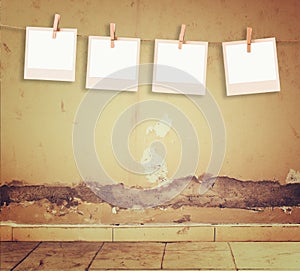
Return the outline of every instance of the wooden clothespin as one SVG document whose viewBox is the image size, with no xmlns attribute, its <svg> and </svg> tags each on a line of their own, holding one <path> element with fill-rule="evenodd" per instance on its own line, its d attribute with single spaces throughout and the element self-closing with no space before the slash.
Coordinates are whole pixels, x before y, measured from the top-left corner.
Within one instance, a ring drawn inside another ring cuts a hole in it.
<svg viewBox="0 0 300 271">
<path fill-rule="evenodd" d="M 59 32 L 59 27 L 58 27 L 60 19 L 61 16 L 59 14 L 55 14 L 54 18 L 53 29 L 53 33 L 52 38 L 54 39 L 56 38 L 56 34 L 58 30 Z"/>
<path fill-rule="evenodd" d="M 181 29 L 179 37 L 179 41 L 178 48 L 181 49 L 182 49 L 182 47 L 184 40 L 185 30 L 186 26 L 187 25 L 183 24 L 181 25 Z"/>
<path fill-rule="evenodd" d="M 116 40 L 115 31 L 115 27 L 116 29 L 115 24 L 116 23 L 110 23 L 110 34 L 111 44 L 111 48 L 114 48 L 115 46 L 114 41 Z"/>
<path fill-rule="evenodd" d="M 252 29 L 251 27 L 247 27 L 247 52 L 250 53 L 251 51 L 251 41 Z"/>
</svg>

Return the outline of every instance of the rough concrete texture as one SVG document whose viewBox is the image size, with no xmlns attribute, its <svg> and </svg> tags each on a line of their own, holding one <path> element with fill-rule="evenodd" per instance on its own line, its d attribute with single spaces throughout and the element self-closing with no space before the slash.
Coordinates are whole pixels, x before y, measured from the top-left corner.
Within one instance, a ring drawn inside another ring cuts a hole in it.
<svg viewBox="0 0 300 271">
<path fill-rule="evenodd" d="M 177 190 L 187 186 L 182 192 L 170 201 L 157 206 L 162 207 L 170 207 L 177 209 L 183 206 L 213 207 L 228 208 L 240 208 L 245 209 L 261 207 L 296 206 L 300 205 L 300 184 L 293 184 L 281 185 L 277 182 L 271 181 L 241 181 L 236 179 L 225 177 L 221 177 L 215 178 L 211 188 L 204 194 L 198 194 L 203 180 L 193 177 L 188 177 L 175 180 L 167 185 L 158 187 L 155 189 L 145 189 L 129 188 L 121 184 L 101 186 L 95 183 L 91 184 L 98 197 L 84 184 L 75 187 L 35 185 L 26 186 L 4 185 L 0 187 L 1 205 L 8 205 L 12 202 L 36 201 L 46 199 L 50 202 L 61 206 L 66 201 L 66 208 L 78 205 L 78 200 L 93 203 L 100 203 L 104 201 L 100 198 L 109 198 L 109 203 L 115 203 L 111 205 L 119 207 L 129 206 L 131 208 L 147 208 L 150 200 L 153 205 L 158 197 L 162 197 L 172 190 Z M 137 195 L 139 198 L 138 207 L 136 204 Z"/>
<path fill-rule="evenodd" d="M 133 185 L 150 186 L 146 179 L 140 180 L 140 174 L 130 174 L 128 170 L 120 166 L 112 149 L 111 133 L 122 113 L 132 106 L 147 101 L 155 101 L 176 107 L 188 120 L 195 129 L 201 148 L 197 169 L 190 172 L 198 175 L 207 171 L 212 152 L 211 131 L 204 113 L 199 111 L 190 99 L 183 95 L 158 94 L 151 91 L 151 86 L 141 86 L 138 92 L 121 92 L 109 102 L 99 117 L 95 130 L 95 144 L 101 165 L 112 179 L 122 181 L 125 185 L 106 186 L 99 189 L 111 200 L 110 204 L 100 199 L 86 186 L 75 186 L 82 180 L 74 159 L 72 144 L 72 131 L 77 124 L 74 120 L 81 102 L 87 93 L 85 86 L 87 51 L 87 35 L 109 36 L 109 21 L 116 22 L 120 36 L 141 38 L 140 63 L 152 63 L 156 38 L 177 40 L 181 23 L 187 24 L 187 41 L 205 40 L 209 42 L 206 86 L 217 103 L 226 127 L 226 155 L 219 175 L 233 176 L 246 180 L 277 180 L 291 182 L 297 181 L 300 162 L 299 65 L 299 42 L 300 24 L 300 0 L 279 1 L 200 0 L 196 1 L 184 0 L 100 0 L 71 0 L 57 1 L 35 0 L 22 1 L 16 0 L 1 0 L 1 24 L 8 26 L 1 28 L 1 167 L 0 185 L 15 179 L 27 181 L 27 185 L 12 184 L 1 187 L 1 221 L 13 221 L 20 223 L 177 223 L 183 222 L 240 223 L 246 222 L 287 223 L 300 222 L 299 185 L 282 186 L 274 182 L 242 182 L 232 179 L 218 178 L 209 193 L 200 196 L 201 179 L 195 179 L 175 198 L 161 206 L 142 210 L 124 209 L 111 204 L 133 207 L 132 200 L 139 191 L 125 188 Z M 226 89 L 222 48 L 222 41 L 244 40 L 248 24 L 254 29 L 253 38 L 276 37 L 281 89 L 279 93 L 264 93 L 257 95 L 238 95 L 234 97 L 226 97 Z M 54 12 L 62 13 L 62 27 L 78 28 L 76 71 L 76 82 L 70 83 L 52 81 L 24 80 L 25 26 L 47 27 L 52 25 Z M 189 141 L 182 132 L 172 129 L 167 133 L 147 132 L 148 121 L 134 126 L 142 110 L 137 110 L 126 126 L 134 128 L 130 134 L 122 134 L 122 138 L 128 138 L 128 145 L 134 158 L 139 161 L 144 151 L 155 140 L 161 140 L 167 151 L 168 176 L 172 176 L 177 170 L 180 162 L 181 148 L 177 140 Z M 145 206 L 144 194 L 149 197 L 154 190 L 149 190 L 140 197 L 139 206 Z M 160 120 L 167 111 L 163 106 L 161 115 L 155 120 Z M 159 192 L 169 191 L 167 187 L 160 187 Z M 153 114 L 160 111 L 155 106 Z"/>
<path fill-rule="evenodd" d="M 210 190 L 201 196 L 199 192 L 202 182 L 201 178 L 194 177 L 175 180 L 167 188 L 163 186 L 156 188 L 163 193 L 167 189 L 174 189 L 181 182 L 190 181 L 185 189 L 180 194 L 170 201 L 154 208 L 139 209 L 123 208 L 109 204 L 98 197 L 84 184 L 74 187 L 50 186 L 29 186 L 12 183 L 0 187 L 1 209 L 1 221 L 13 221 L 17 223 L 98 223 L 111 224 L 134 223 L 142 224 L 147 223 L 300 223 L 300 184 L 293 184 L 281 185 L 277 182 L 269 181 L 242 181 L 226 177 L 219 177 L 215 179 Z M 117 184 L 109 187 L 105 185 L 104 190 L 112 197 L 112 201 L 119 199 L 119 204 L 127 204 L 136 197 L 137 189 L 130 189 L 121 184 Z M 143 195 L 144 199 L 151 197 L 152 190 L 144 190 Z"/>
<path fill-rule="evenodd" d="M 12 202 L 20 203 L 26 201 L 36 201 L 46 199 L 50 202 L 59 205 L 63 205 L 65 201 L 67 203 L 66 207 L 69 207 L 78 205 L 77 199 L 84 201 L 98 203 L 103 201 L 93 193 L 89 188 L 84 185 L 80 185 L 73 188 L 64 186 L 56 186 L 34 185 L 23 186 L 15 185 L 4 185 L 0 187 L 0 195 L 1 207 L 5 204 L 8 205 Z"/>
<path fill-rule="evenodd" d="M 167 206 L 171 206 L 175 209 L 185 205 L 191 206 L 208 207 L 233 208 L 241 208 L 246 209 L 258 207 L 294 206 L 300 205 L 300 184 L 295 184 L 281 185 L 277 182 L 271 181 L 241 181 L 236 179 L 225 177 L 217 177 L 214 182 L 211 189 L 203 195 L 196 194 L 200 187 L 200 182 L 192 182 L 185 191 L 166 205 Z"/>
</svg>

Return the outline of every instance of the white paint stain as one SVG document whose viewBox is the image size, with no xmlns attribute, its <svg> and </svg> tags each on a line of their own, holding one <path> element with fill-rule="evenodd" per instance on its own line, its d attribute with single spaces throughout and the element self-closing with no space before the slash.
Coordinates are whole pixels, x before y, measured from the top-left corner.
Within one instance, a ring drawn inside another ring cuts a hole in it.
<svg viewBox="0 0 300 271">
<path fill-rule="evenodd" d="M 146 131 L 146 133 L 147 135 L 152 132 L 155 132 L 156 136 L 161 137 L 161 138 L 165 137 L 170 130 L 172 125 L 172 120 L 167 116 L 169 115 L 164 115 L 162 119 L 154 124 L 153 126 L 149 126 Z"/>
<path fill-rule="evenodd" d="M 117 214 L 118 208 L 117 207 L 113 207 L 112 209 L 112 213 L 115 214 Z"/>
<path fill-rule="evenodd" d="M 286 179 L 286 183 L 300 183 L 300 172 L 296 171 L 292 169 L 291 168 L 288 174 Z"/>
<path fill-rule="evenodd" d="M 145 170 L 147 180 L 151 183 L 156 183 L 160 185 L 168 181 L 168 176 L 167 178 L 168 170 L 167 165 L 163 157 L 158 154 L 154 147 L 149 147 L 144 150 L 141 160 L 141 163 Z M 146 131 L 146 135 L 150 134 L 150 133 L 154 132 L 157 137 L 163 138 L 167 135 L 170 130 L 172 126 L 172 121 L 166 113 L 159 122 L 157 122 L 153 125 L 147 127 Z"/>
<path fill-rule="evenodd" d="M 165 161 L 160 155 L 156 153 L 155 149 L 151 147 L 144 149 L 144 151 L 141 159 L 141 163 L 145 170 L 144 172 L 149 174 L 146 175 L 147 180 L 151 183 L 160 183 L 167 180 L 167 175 L 168 171 L 166 162 Z"/>
</svg>

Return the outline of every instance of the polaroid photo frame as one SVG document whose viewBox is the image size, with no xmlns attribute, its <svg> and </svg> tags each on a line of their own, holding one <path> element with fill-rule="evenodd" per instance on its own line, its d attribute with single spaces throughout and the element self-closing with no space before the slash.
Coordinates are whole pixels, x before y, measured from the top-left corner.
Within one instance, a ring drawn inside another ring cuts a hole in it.
<svg viewBox="0 0 300 271">
<path fill-rule="evenodd" d="M 68 81 L 75 81 L 76 50 L 77 36 L 77 29 L 63 29 L 63 28 L 56 32 L 56 37 L 53 39 L 53 28 L 30 27 L 26 27 L 26 41 L 25 52 L 24 75 L 24 79 L 41 80 Z"/>
<path fill-rule="evenodd" d="M 268 38 L 264 39 L 251 40 L 251 52 L 247 52 L 247 41 L 222 42 L 226 83 L 227 96 L 274 92 L 280 92 L 280 82 L 278 68 L 278 63 L 275 38 Z"/>
<path fill-rule="evenodd" d="M 114 48 L 111 47 L 111 41 L 110 37 L 94 36 L 89 36 L 88 55 L 87 67 L 86 86 L 87 89 L 100 89 L 105 90 L 128 91 L 138 91 L 139 64 L 140 48 L 140 39 L 136 38 L 117 38 L 114 42 Z"/>
<path fill-rule="evenodd" d="M 208 42 L 187 41 L 183 43 L 181 49 L 178 48 L 179 40 L 164 40 L 156 39 L 155 44 L 154 63 L 153 76 L 152 91 L 160 93 L 182 94 L 199 95 L 205 95 L 207 62 L 208 46 Z"/>
</svg>

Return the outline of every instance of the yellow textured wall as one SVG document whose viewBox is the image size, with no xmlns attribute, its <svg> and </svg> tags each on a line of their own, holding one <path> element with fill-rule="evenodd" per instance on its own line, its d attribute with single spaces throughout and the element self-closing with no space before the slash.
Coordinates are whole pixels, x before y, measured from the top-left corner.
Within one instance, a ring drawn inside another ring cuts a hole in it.
<svg viewBox="0 0 300 271">
<path fill-rule="evenodd" d="M 74 184 L 82 181 L 73 156 L 72 141 L 72 132 L 76 111 L 86 92 L 85 81 L 87 50 L 87 35 L 108 35 L 110 22 L 116 22 L 118 37 L 139 37 L 144 40 L 153 40 L 141 42 L 141 63 L 153 62 L 154 40 L 155 38 L 178 39 L 179 27 L 184 22 L 187 26 L 185 40 L 216 41 L 228 41 L 245 39 L 246 26 L 253 26 L 253 38 L 275 37 L 279 40 L 300 40 L 300 2 L 296 0 L 281 1 L 257 0 L 248 1 L 240 0 L 150 0 L 63 0 L 24 0 L 1 0 L 1 24 L 22 27 L 31 26 L 52 27 L 54 13 L 61 14 L 60 28 L 77 28 L 79 36 L 77 44 L 76 79 L 75 83 L 23 80 L 25 37 L 25 30 L 1 28 L 1 183 L 18 180 L 34 184 Z M 279 93 L 226 97 L 222 49 L 220 44 L 209 44 L 208 56 L 207 87 L 214 97 L 223 115 L 227 136 L 225 160 L 220 174 L 242 179 L 260 180 L 264 179 L 284 181 L 290 168 L 300 170 L 300 113 L 299 108 L 300 90 L 299 69 L 300 57 L 299 43 L 279 42 L 277 46 L 281 88 Z M 173 104 L 190 119 L 198 133 L 201 149 L 201 156 L 196 175 L 204 174 L 210 156 L 211 144 L 208 126 L 202 114 L 195 109 L 186 97 L 176 95 L 152 94 L 150 86 L 140 87 L 138 93 L 121 93 L 109 104 L 101 116 L 96 131 L 96 142 L 99 158 L 112 178 L 130 185 L 149 186 L 144 177 L 129 173 L 118 165 L 113 156 L 110 139 L 111 127 L 125 108 L 134 103 L 146 100 L 153 99 Z M 139 160 L 144 150 L 155 137 L 152 133 L 146 137 L 145 129 L 154 122 L 146 122 L 136 127 L 129 136 L 129 146 L 134 157 Z M 174 172 L 180 161 L 180 149 L 178 137 L 174 131 L 163 139 L 167 149 L 167 161 L 170 174 Z M 105 136 L 97 136 L 105 131 Z"/>
</svg>

